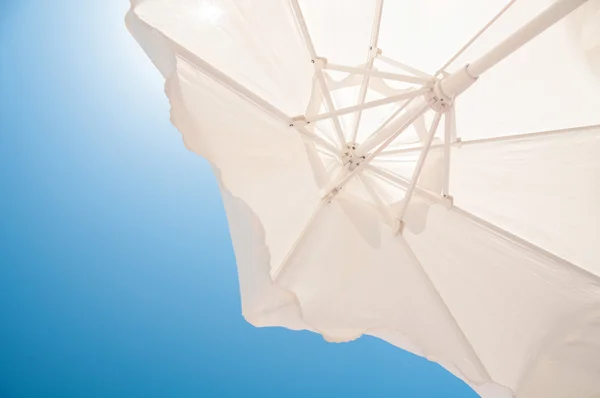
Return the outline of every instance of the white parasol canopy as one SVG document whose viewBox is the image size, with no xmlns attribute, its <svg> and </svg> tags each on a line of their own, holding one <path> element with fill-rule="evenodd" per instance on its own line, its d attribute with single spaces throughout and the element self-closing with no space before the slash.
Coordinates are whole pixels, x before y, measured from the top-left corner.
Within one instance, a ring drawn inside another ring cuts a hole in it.
<svg viewBox="0 0 600 398">
<path fill-rule="evenodd" d="M 188 148 L 209 160 L 219 178 L 239 270 L 243 314 L 252 325 L 314 331 L 335 342 L 351 341 L 367 333 L 437 362 L 468 383 L 483 397 L 597 397 L 600 393 L 600 27 L 600 0 L 386 0 L 274 0 L 133 0 L 126 24 L 165 78 L 173 124 L 179 129 Z"/>
</svg>

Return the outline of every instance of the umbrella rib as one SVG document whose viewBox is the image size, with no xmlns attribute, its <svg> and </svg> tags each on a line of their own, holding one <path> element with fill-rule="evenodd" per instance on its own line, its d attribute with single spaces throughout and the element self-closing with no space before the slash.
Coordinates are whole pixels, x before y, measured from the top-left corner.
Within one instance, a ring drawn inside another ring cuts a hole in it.
<svg viewBox="0 0 600 398">
<path fill-rule="evenodd" d="M 275 271 L 272 275 L 273 282 L 276 282 L 281 276 L 286 269 L 287 269 L 292 256 L 294 254 L 298 247 L 304 240 L 308 231 L 312 225 L 316 216 L 320 211 L 324 205 L 330 202 L 327 197 L 323 197 L 319 202 L 310 217 L 307 221 L 295 242 L 293 243 L 281 264 Z M 349 166 L 345 165 L 340 169 L 336 178 L 347 174 Z"/>
<path fill-rule="evenodd" d="M 165 34 L 160 34 L 175 47 L 175 52 L 196 68 L 214 80 L 232 91 L 239 96 L 250 102 L 265 112 L 284 122 L 288 122 L 292 119 L 283 112 L 229 76 L 219 70 Z"/>
<path fill-rule="evenodd" d="M 360 144 L 359 148 L 359 152 L 363 153 L 370 151 L 374 147 L 378 145 L 378 141 L 380 141 L 382 132 L 396 117 L 400 113 L 409 106 L 416 97 L 413 97 L 406 101 L 395 111 L 365 140 Z M 403 120 L 399 119 L 398 121 L 400 122 Z"/>
<path fill-rule="evenodd" d="M 477 139 L 469 140 L 463 140 L 459 139 L 450 143 L 451 146 L 456 146 L 461 147 L 464 145 L 480 144 L 492 142 L 499 142 L 530 138 L 533 137 L 540 137 L 549 135 L 571 133 L 600 128 L 600 124 L 592 124 L 594 125 L 589 125 L 553 130 L 548 130 L 526 133 L 505 136 L 501 136 Z M 402 148 L 382 151 L 379 156 L 384 156 L 395 155 L 419 151 L 422 147 L 410 147 L 406 148 Z M 431 148 L 439 148 L 443 147 L 443 144 L 433 144 Z"/>
<path fill-rule="evenodd" d="M 488 28 L 492 25 L 514 4 L 516 0 L 512 0 L 502 8 L 487 24 L 460 49 L 441 67 L 438 69 L 434 75 L 436 76 L 445 71 L 446 68 L 451 64 L 479 38 Z"/>
<path fill-rule="evenodd" d="M 319 65 L 321 60 L 317 55 L 304 17 L 297 0 L 290 0 L 294 16 L 308 50 L 311 60 L 315 67 L 315 74 L 318 80 L 327 107 L 330 112 L 335 112 L 332 96 L 327 84 L 323 71 Z M 337 116 L 333 116 L 333 123 L 339 142 L 341 149 L 346 144 L 341 125 Z"/>
<path fill-rule="evenodd" d="M 594 125 L 589 125 L 574 127 L 551 130 L 546 130 L 534 132 L 517 134 L 505 136 L 500 136 L 468 140 L 462 140 L 453 144 L 462 146 L 463 145 L 505 141 L 535 137 L 558 134 L 571 133 L 600 128 L 600 124 L 592 124 Z"/>
<path fill-rule="evenodd" d="M 374 20 L 373 21 L 371 36 L 370 41 L 370 46 L 365 65 L 367 69 L 371 70 L 373 67 L 375 57 L 377 53 L 377 48 L 381 23 L 383 4 L 384 0 L 378 0 L 376 4 Z M 370 80 L 370 75 L 365 74 L 362 79 L 357 102 L 359 105 L 365 103 L 366 95 Z M 358 130 L 362 115 L 362 109 L 355 111 L 351 142 L 355 142 L 357 137 Z"/>
<path fill-rule="evenodd" d="M 595 283 L 600 284 L 600 277 L 578 266 L 573 263 L 542 248 L 506 230 L 471 213 L 457 206 L 452 206 L 450 210 L 467 219 L 493 232 L 510 242 L 521 246 L 554 262 L 572 270 L 581 275 L 594 281 Z"/>
<path fill-rule="evenodd" d="M 408 83 L 419 84 L 424 85 L 428 83 L 429 79 L 420 77 L 377 70 L 373 69 L 357 67 L 353 67 L 342 65 L 327 63 L 324 69 L 354 74 L 358 74 L 362 75 L 366 78 L 373 76 L 376 77 Z"/>
<path fill-rule="evenodd" d="M 305 112 L 306 117 L 312 117 L 317 114 L 321 105 L 323 101 L 323 97 L 319 89 L 319 84 L 318 80 L 313 74 L 313 79 L 310 99 Z M 316 135 L 322 138 L 329 143 L 335 148 L 335 154 L 339 155 L 339 150 L 335 146 L 335 140 L 331 142 L 327 134 L 322 134 L 322 136 L 316 133 L 319 129 L 313 125 L 313 128 L 308 130 L 313 132 Z"/>
<path fill-rule="evenodd" d="M 293 122 L 294 126 L 299 125 L 297 128 L 301 133 L 317 142 L 321 143 L 322 146 L 328 149 L 328 151 L 335 155 L 339 158 L 340 151 L 335 146 L 335 142 L 331 143 L 327 138 L 328 138 L 326 134 L 321 135 L 317 134 L 318 129 L 314 124 L 308 127 L 308 122 L 304 127 L 302 125 L 306 118 L 300 118 L 302 123 Z M 307 117 L 311 117 L 317 114 L 323 100 L 323 96 L 318 89 L 318 80 L 313 76 L 312 92 L 305 113 Z M 312 129 L 307 128 L 312 127 Z"/>
<path fill-rule="evenodd" d="M 298 248 L 300 244 L 304 241 L 309 230 L 313 224 L 317 214 L 318 214 L 324 205 L 328 203 L 325 199 L 321 199 L 313 212 L 310 217 L 307 221 L 299 235 L 290 248 L 283 261 L 280 266 L 276 269 L 271 278 L 273 282 L 277 282 L 279 279 L 287 269 L 290 263 L 291 258 Z"/>
<path fill-rule="evenodd" d="M 428 91 L 428 89 L 420 88 L 393 96 L 356 105 L 317 115 L 306 120 L 310 122 L 314 122 L 336 117 L 340 115 L 344 115 L 359 110 L 372 108 L 408 99 L 414 98 Z"/>
<path fill-rule="evenodd" d="M 365 166 L 365 170 L 366 170 L 374 174 L 380 178 L 386 181 L 404 189 L 408 188 L 410 185 L 410 181 L 396 174 L 386 170 L 382 170 L 369 164 Z M 431 200 L 437 202 L 444 203 L 445 199 L 447 203 L 447 199 L 437 194 L 432 191 L 416 186 L 415 188 L 415 192 L 426 197 Z"/>
<path fill-rule="evenodd" d="M 441 294 L 429 276 L 427 272 L 404 237 L 399 236 L 399 240 L 406 250 L 413 261 L 412 262 L 414 266 L 421 274 L 425 282 L 431 291 L 436 300 L 437 304 L 447 317 L 455 332 L 480 374 L 484 378 L 488 380 L 492 380 L 488 371 L 460 325 L 441 295 Z"/>
<path fill-rule="evenodd" d="M 455 127 L 454 120 L 455 115 L 454 106 L 451 106 L 449 110 L 445 113 L 444 120 L 445 124 L 444 133 L 444 155 L 443 157 L 444 161 L 443 172 L 443 188 L 442 192 L 444 196 L 449 196 L 450 163 L 451 159 L 451 144 L 456 131 Z"/>
<path fill-rule="evenodd" d="M 405 246 L 417 267 L 422 274 L 426 282 L 433 292 L 437 302 L 442 308 L 449 318 L 458 336 L 473 359 L 480 373 L 489 380 L 491 378 L 487 370 L 457 321 L 446 304 L 424 268 L 404 238 L 405 237 L 400 236 L 400 240 Z M 391 173 L 386 173 L 370 165 L 367 165 L 367 170 L 374 172 L 376 175 L 395 182 L 402 186 L 407 187 L 409 182 L 399 178 L 395 179 L 391 178 L 393 174 Z M 418 193 L 427 193 L 428 196 L 438 197 L 435 194 L 425 190 L 417 188 Z"/>
<path fill-rule="evenodd" d="M 411 180 L 400 209 L 398 218 L 402 223 L 407 208 L 413 194 L 424 165 L 427 156 L 441 119 L 443 113 L 437 112 L 430 129 L 426 142 L 423 147 L 414 170 Z"/>
<path fill-rule="evenodd" d="M 402 148 L 388 150 L 386 151 L 382 151 L 379 156 L 382 157 L 386 156 L 402 154 L 420 151 L 422 148 L 422 146 L 416 146 L 412 147 Z M 433 144 L 432 143 L 431 148 L 439 148 L 443 146 L 443 144 Z M 457 143 L 452 143 L 455 144 Z"/>
</svg>

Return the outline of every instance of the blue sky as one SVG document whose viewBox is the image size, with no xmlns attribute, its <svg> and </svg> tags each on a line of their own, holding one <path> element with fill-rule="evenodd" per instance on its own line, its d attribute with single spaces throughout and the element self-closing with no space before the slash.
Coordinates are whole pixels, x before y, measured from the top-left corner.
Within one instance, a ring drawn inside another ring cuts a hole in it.
<svg viewBox="0 0 600 398">
<path fill-rule="evenodd" d="M 170 124 L 162 79 L 127 32 L 122 19 L 128 7 L 126 0 L 83 1 L 79 0 L 0 0 L 0 397 L 341 397 L 477 397 L 467 386 L 437 365 L 370 337 L 346 344 L 326 343 L 319 335 L 276 328 L 258 329 L 246 323 L 241 315 L 235 263 L 224 212 L 216 183 L 206 162 L 185 149 L 179 134 Z"/>
</svg>

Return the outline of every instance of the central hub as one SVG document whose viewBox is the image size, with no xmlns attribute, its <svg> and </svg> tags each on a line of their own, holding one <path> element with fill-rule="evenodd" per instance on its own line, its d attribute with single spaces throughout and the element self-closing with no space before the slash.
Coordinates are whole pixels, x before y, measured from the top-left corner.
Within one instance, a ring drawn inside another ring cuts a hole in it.
<svg viewBox="0 0 600 398">
<path fill-rule="evenodd" d="M 344 165 L 349 164 L 349 170 L 352 171 L 357 167 L 365 160 L 365 156 L 359 156 L 357 153 L 358 144 L 352 142 L 346 143 L 346 148 L 343 153 L 342 160 Z"/>
</svg>

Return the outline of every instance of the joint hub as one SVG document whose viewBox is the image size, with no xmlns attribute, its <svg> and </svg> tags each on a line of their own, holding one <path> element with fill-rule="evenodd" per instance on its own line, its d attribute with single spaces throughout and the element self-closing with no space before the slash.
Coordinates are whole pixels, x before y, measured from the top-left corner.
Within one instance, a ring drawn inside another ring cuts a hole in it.
<svg viewBox="0 0 600 398">
<path fill-rule="evenodd" d="M 357 167 L 365 160 L 366 156 L 359 156 L 357 152 L 358 145 L 353 142 L 346 143 L 346 147 L 342 155 L 342 160 L 344 165 L 349 164 L 349 170 L 352 171 Z"/>
</svg>

